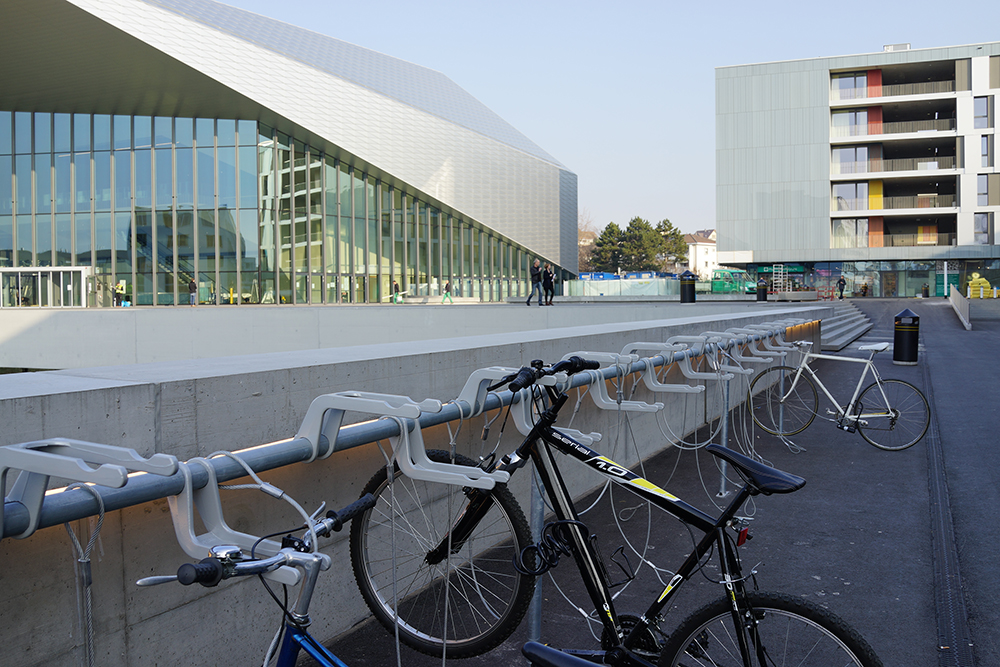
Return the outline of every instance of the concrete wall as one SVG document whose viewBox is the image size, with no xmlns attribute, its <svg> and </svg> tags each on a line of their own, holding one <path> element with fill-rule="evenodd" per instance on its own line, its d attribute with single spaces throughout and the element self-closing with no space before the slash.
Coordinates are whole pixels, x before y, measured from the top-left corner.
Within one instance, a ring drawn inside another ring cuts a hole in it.
<svg viewBox="0 0 1000 667">
<path fill-rule="evenodd" d="M 474 369 L 491 365 L 520 366 L 539 358 L 550 362 L 578 350 L 618 351 L 629 342 L 660 340 L 790 316 L 817 319 L 829 313 L 826 307 L 776 309 L 771 312 L 610 324 L 468 337 L 183 362 L 0 376 L 0 445 L 63 436 L 132 447 L 144 455 L 166 451 L 183 460 L 223 449 L 234 450 L 289 437 L 295 432 L 312 398 L 324 392 L 355 389 L 451 400 Z M 261 658 L 279 617 L 273 604 L 255 580 L 230 581 L 214 589 L 170 585 L 140 590 L 133 582 L 143 576 L 172 573 L 189 558 L 176 545 L 166 499 L 107 514 L 93 558 L 93 605 L 98 665 L 189 665 L 195 655 L 199 664 L 253 664 Z M 6 566 L 0 593 L 0 624 L 5 666 L 65 664 L 74 661 L 82 643 L 76 617 L 74 559 L 65 530 L 53 526 L 23 540 L 0 541 L 0 561 Z M 605 434 L 599 451 L 628 466 L 668 446 L 655 419 L 666 420 L 675 432 L 686 433 L 720 412 L 721 393 L 713 388 L 691 398 L 649 395 L 641 385 L 634 398 L 667 403 L 663 414 L 631 416 L 627 424 L 636 441 L 627 440 L 618 413 L 598 411 L 588 398 L 571 426 Z M 374 444 L 336 453 L 328 459 L 271 471 L 263 477 L 287 491 L 311 512 L 323 499 L 335 508 L 353 500 L 384 460 Z M 329 640 L 369 615 L 349 573 L 346 535 L 325 547 L 336 565 L 321 578 L 312 607 L 314 636 Z M 286 504 L 248 490 L 225 494 L 227 521 L 239 531 L 262 534 L 298 523 Z M 459 449 L 474 456 L 495 443 L 480 444 L 481 417 L 459 430 Z M 567 467 L 564 472 L 573 493 L 583 493 L 600 481 L 582 467 Z M 424 432 L 428 447 L 447 446 L 448 430 L 441 426 Z M 511 488 L 526 508 L 528 474 L 512 478 Z M 510 452 L 520 439 L 510 423 L 497 453 Z M 95 520 L 85 518 L 72 526 L 87 538 Z M 819 344 L 819 324 L 803 332 Z M 731 388 L 734 398 L 745 393 L 745 380 Z"/>
<path fill-rule="evenodd" d="M 440 305 L 437 298 L 433 304 L 388 306 L 324 306 L 148 307 L 105 309 L 8 308 L 0 318 L 0 368 L 63 369 L 214 358 L 234 355 L 319 349 L 476 335 L 486 331 L 499 334 L 598 324 L 685 318 L 734 312 L 771 312 L 782 307 L 776 304 L 760 304 L 743 296 L 744 301 L 700 301 L 691 305 L 667 300 L 633 299 L 616 303 L 569 305 L 563 297 L 556 307 L 527 309 L 522 304 Z"/>
</svg>

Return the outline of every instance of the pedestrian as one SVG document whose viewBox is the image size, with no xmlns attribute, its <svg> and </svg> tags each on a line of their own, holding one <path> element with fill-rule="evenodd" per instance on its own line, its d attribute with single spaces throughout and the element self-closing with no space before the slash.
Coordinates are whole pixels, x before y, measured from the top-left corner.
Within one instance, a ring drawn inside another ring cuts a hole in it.
<svg viewBox="0 0 1000 667">
<path fill-rule="evenodd" d="M 452 298 L 451 291 L 451 285 L 450 281 L 447 281 L 444 289 L 442 301 L 441 303 L 444 304 L 446 299 L 452 303 L 454 303 Z"/>
<path fill-rule="evenodd" d="M 531 300 L 537 289 L 538 295 L 538 305 L 543 306 L 542 279 L 542 272 L 540 266 L 540 260 L 535 259 L 530 271 L 531 283 L 531 291 L 525 305 L 531 306 Z"/>
<path fill-rule="evenodd" d="M 198 286 L 194 278 L 192 277 L 188 285 L 189 295 L 189 304 L 193 307 L 197 305 L 197 296 Z"/>
<path fill-rule="evenodd" d="M 842 300 L 843 298 L 844 291 L 846 287 L 846 281 L 843 275 L 841 275 L 838 280 L 836 284 L 839 294 L 839 299 Z"/>
<path fill-rule="evenodd" d="M 125 292 L 125 285 L 124 281 L 120 281 L 115 285 L 114 292 L 114 305 L 117 307 L 121 307 L 123 304 Z"/>
<path fill-rule="evenodd" d="M 543 290 L 545 297 L 545 305 L 553 306 L 554 288 L 554 273 L 549 263 L 545 263 L 543 271 L 543 278 L 542 282 L 543 286 Z"/>
<path fill-rule="evenodd" d="M 395 280 L 393 280 L 392 289 L 392 300 L 394 304 L 398 304 L 400 299 L 400 288 L 398 282 Z"/>
</svg>

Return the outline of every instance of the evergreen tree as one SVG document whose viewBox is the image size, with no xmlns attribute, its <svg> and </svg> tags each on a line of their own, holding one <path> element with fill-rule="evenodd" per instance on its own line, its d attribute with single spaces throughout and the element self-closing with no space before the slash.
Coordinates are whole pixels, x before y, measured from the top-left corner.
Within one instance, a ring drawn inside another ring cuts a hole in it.
<svg viewBox="0 0 1000 667">
<path fill-rule="evenodd" d="M 688 261 L 688 246 L 684 239 L 684 234 L 679 230 L 673 226 L 669 219 L 664 219 L 656 225 L 656 230 L 663 240 L 662 253 L 660 260 L 660 266 L 666 268 L 675 265 L 686 265 Z"/>
<path fill-rule="evenodd" d="M 621 247 L 623 232 L 614 222 L 608 224 L 600 234 L 594 244 L 594 248 L 590 262 L 593 271 L 617 272 L 621 266 L 621 260 L 622 256 Z"/>
<path fill-rule="evenodd" d="M 622 269 L 626 271 L 658 271 L 661 266 L 661 259 L 665 246 L 664 239 L 649 222 L 636 216 L 630 222 L 623 234 L 622 243 Z"/>
</svg>

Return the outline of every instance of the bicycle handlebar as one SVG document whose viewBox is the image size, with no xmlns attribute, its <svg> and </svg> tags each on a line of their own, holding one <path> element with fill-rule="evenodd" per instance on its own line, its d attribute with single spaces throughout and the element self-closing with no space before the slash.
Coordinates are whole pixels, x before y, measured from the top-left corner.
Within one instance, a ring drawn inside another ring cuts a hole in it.
<svg viewBox="0 0 1000 667">
<path fill-rule="evenodd" d="M 596 370 L 600 368 L 600 362 L 584 359 L 578 356 L 573 356 L 568 359 L 559 362 L 546 369 L 540 360 L 533 361 L 531 366 L 522 367 L 515 375 L 504 378 L 493 387 L 509 382 L 508 387 L 513 393 L 529 387 L 542 377 L 562 373 L 573 375 L 584 370 Z"/>
</svg>

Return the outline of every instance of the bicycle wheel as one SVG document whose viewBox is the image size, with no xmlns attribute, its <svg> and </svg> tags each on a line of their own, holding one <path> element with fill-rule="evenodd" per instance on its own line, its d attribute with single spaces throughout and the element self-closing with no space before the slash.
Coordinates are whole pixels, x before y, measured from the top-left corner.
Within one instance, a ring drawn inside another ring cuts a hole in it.
<svg viewBox="0 0 1000 667">
<path fill-rule="evenodd" d="M 746 597 L 751 609 L 746 618 L 753 621 L 738 630 L 743 633 L 750 651 L 752 664 L 773 667 L 809 667 L 830 666 L 881 667 L 881 662 L 865 640 L 836 615 L 815 604 L 785 594 L 750 592 Z M 660 667 L 735 667 L 744 665 L 728 598 L 722 598 L 696 611 L 669 637 L 661 654 Z"/>
<path fill-rule="evenodd" d="M 858 400 L 858 412 L 868 415 L 881 414 L 885 416 L 867 416 L 864 423 L 858 423 L 857 430 L 868 443 L 885 450 L 896 451 L 910 447 L 924 436 L 929 426 L 930 414 L 928 402 L 920 390 L 905 381 L 889 379 L 882 381 L 880 392 L 878 383 L 873 383 L 862 392 Z"/>
<path fill-rule="evenodd" d="M 793 391 L 782 401 L 782 396 L 790 390 L 797 369 L 789 366 L 776 366 L 764 370 L 754 378 L 749 387 L 747 399 L 753 420 L 759 427 L 771 434 L 787 436 L 799 433 L 809 426 L 815 418 L 818 405 L 817 391 L 811 380 L 804 373 L 799 379 Z"/>
<path fill-rule="evenodd" d="M 500 644 L 514 631 L 526 611 L 534 586 L 534 577 L 520 574 L 513 566 L 513 557 L 530 543 L 530 532 L 525 517 L 506 485 L 496 485 L 488 494 L 489 509 L 459 550 L 448 559 L 429 564 L 428 553 L 439 545 L 468 505 L 467 489 L 452 485 L 411 479 L 396 471 L 392 485 L 387 483 L 386 468 L 382 468 L 369 482 L 362 493 L 372 493 L 378 501 L 375 507 L 352 521 L 350 548 L 353 568 L 361 593 L 374 615 L 392 633 L 398 613 L 399 638 L 410 647 L 430 655 L 441 656 L 445 635 L 447 658 L 478 656 Z M 451 463 L 450 453 L 428 449 L 428 457 L 434 462 Z M 475 466 L 471 459 L 458 455 L 454 461 L 459 465 Z"/>
</svg>

